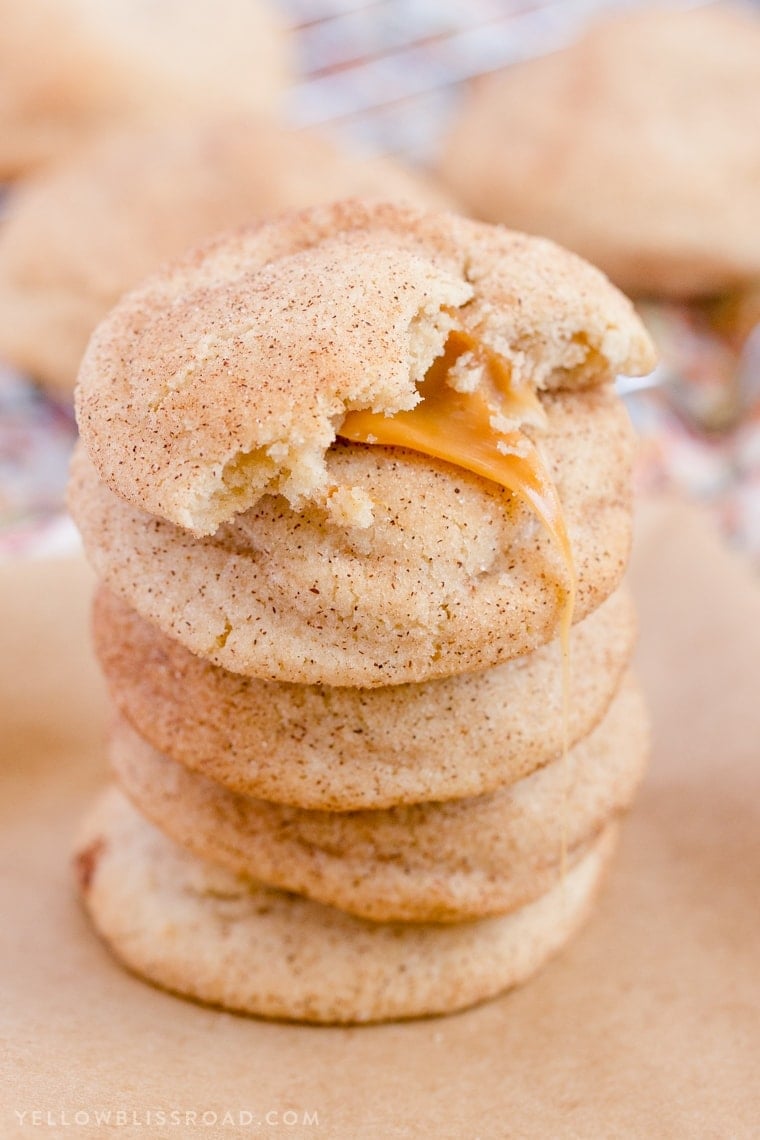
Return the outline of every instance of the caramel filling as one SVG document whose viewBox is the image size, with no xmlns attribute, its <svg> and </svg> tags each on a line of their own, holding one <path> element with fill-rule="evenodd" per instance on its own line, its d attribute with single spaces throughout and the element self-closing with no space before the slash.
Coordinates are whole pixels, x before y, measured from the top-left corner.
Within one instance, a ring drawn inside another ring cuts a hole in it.
<svg viewBox="0 0 760 1140">
<path fill-rule="evenodd" d="M 535 444 L 517 425 L 527 421 L 541 424 L 546 417 L 536 394 L 526 386 L 515 386 L 508 363 L 465 331 L 455 330 L 450 333 L 443 354 L 435 360 L 418 387 L 422 400 L 414 409 L 389 415 L 367 411 L 349 411 L 338 431 L 338 436 L 353 442 L 404 447 L 451 463 L 498 484 L 522 499 L 540 520 L 559 551 L 565 570 L 566 584 L 559 626 L 562 656 L 563 718 L 563 756 L 567 757 L 569 738 L 570 666 L 569 639 L 575 600 L 576 576 L 563 510 L 553 481 Z M 561 860 L 564 875 L 566 848 L 563 829 Z M 467 382 L 468 374 L 476 380 L 477 387 Z"/>
<path fill-rule="evenodd" d="M 563 646 L 571 624 L 575 587 L 574 565 L 562 507 L 553 481 L 536 446 L 523 431 L 510 425 L 528 420 L 541 423 L 545 415 L 536 394 L 526 386 L 514 386 L 506 361 L 465 332 L 455 331 L 449 335 L 444 353 L 434 361 L 418 388 L 422 401 L 411 410 L 388 415 L 366 411 L 349 411 L 338 431 L 338 436 L 353 442 L 404 447 L 451 463 L 497 483 L 524 500 L 540 520 L 557 547 L 565 567 L 567 584 L 561 624 Z M 480 371 L 476 390 L 458 390 L 449 382 L 462 358 Z"/>
</svg>

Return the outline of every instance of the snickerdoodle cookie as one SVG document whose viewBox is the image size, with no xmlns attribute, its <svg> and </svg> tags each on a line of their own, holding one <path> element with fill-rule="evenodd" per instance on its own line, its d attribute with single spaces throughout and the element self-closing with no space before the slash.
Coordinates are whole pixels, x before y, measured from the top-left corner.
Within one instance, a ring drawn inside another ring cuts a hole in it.
<svg viewBox="0 0 760 1140">
<path fill-rule="evenodd" d="M 445 196 L 420 176 L 387 159 L 361 159 L 338 150 L 325 139 L 287 130 L 261 117 L 237 116 L 108 137 L 19 184 L 7 199 L 0 237 L 0 356 L 54 390 L 67 394 L 73 390 L 79 363 L 91 332 L 121 295 L 168 258 L 175 257 L 222 230 L 255 222 L 274 214 L 349 194 L 362 194 L 435 206 L 446 206 Z"/>
<path fill-rule="evenodd" d="M 99 933 L 112 950 L 130 968 L 159 985 L 192 998 L 237 1011 L 279 1018 L 326 1023 L 368 1022 L 450 1012 L 481 1001 L 525 980 L 568 940 L 586 916 L 614 845 L 615 829 L 608 826 L 583 859 L 550 892 L 514 914 L 455 925 L 370 923 L 298 896 L 262 886 L 210 864 L 177 847 L 143 819 L 115 789 L 101 798 L 85 825 L 78 845 L 77 866 L 84 902 Z"/>
<path fill-rule="evenodd" d="M 342 522 L 313 504 L 295 510 L 283 496 L 265 495 L 246 511 L 204 539 L 132 506 L 104 485 L 81 447 L 74 460 L 68 501 L 99 579 L 140 613 L 194 652 L 229 670 L 273 680 L 314 684 L 375 686 L 425 680 L 480 669 L 533 650 L 553 638 L 566 603 L 567 570 L 546 530 L 522 501 L 498 485 L 449 464 L 406 449 L 338 443 L 324 457 L 328 481 L 336 486 L 356 489 L 371 505 L 374 523 L 366 528 Z M 564 510 L 577 574 L 576 621 L 588 615 L 619 585 L 628 555 L 631 532 L 630 476 L 634 442 L 627 414 L 609 386 L 545 397 L 547 424 L 540 440 Z M 111 447 L 112 456 L 128 454 L 123 443 Z"/>
<path fill-rule="evenodd" d="M 295 892 L 365 918 L 381 921 L 452 922 L 510 912 L 536 899 L 559 881 L 564 848 L 572 866 L 603 827 L 630 804 L 643 771 L 647 750 L 646 715 L 639 692 L 629 677 L 600 725 L 567 754 L 532 775 L 489 795 L 444 803 L 422 803 L 381 811 L 341 812 L 307 811 L 240 796 L 156 752 L 121 719 L 114 725 L 109 754 L 119 782 L 139 811 L 172 839 L 200 857 L 267 884 Z"/>
<path fill-rule="evenodd" d="M 276 6 L 259 0 L 171 0 L 147 3 L 135 0 L 0 0 L 0 180 L 11 178 L 64 155 L 93 138 L 107 134 L 121 125 L 196 118 L 214 110 L 247 111 L 276 106 L 291 75 L 290 48 Z M 136 170 L 127 180 L 127 198 L 140 175 Z"/>
<path fill-rule="evenodd" d="M 357 528 L 373 525 L 372 497 L 367 488 L 328 469 L 327 454 L 349 412 L 367 410 L 387 417 L 414 408 L 422 399 L 419 387 L 453 340 L 461 346 L 443 382 L 447 389 L 485 399 L 495 386 L 506 387 L 504 411 L 496 419 L 507 451 L 526 447 L 522 429 L 541 431 L 542 409 L 536 393 L 577 391 L 603 385 L 620 372 L 638 373 L 653 367 L 652 344 L 631 305 L 597 270 L 551 243 L 454 216 L 396 205 L 346 201 L 308 210 L 226 237 L 159 272 L 121 301 L 94 332 L 80 369 L 76 403 L 81 436 L 101 480 L 135 507 L 205 537 L 258 502 L 264 494 L 280 494 L 294 509 L 317 508 Z M 579 403 L 575 418 L 582 421 L 587 410 Z"/>
<path fill-rule="evenodd" d="M 440 168 L 446 180 L 477 216 L 554 238 L 597 264 L 628 293 L 691 296 L 722 291 L 760 277 L 760 132 L 760 16 L 750 8 L 720 4 L 679 11 L 654 5 L 600 22 L 566 50 L 530 60 L 478 81 L 448 135 Z"/>
<path fill-rule="evenodd" d="M 387 686 L 371 689 L 294 685 L 244 677 L 213 666 L 164 633 L 103 587 L 96 596 L 93 618 L 95 648 L 116 706 L 153 748 L 241 794 L 305 808 L 343 810 L 391 807 L 396 804 L 477 796 L 519 779 L 561 753 L 564 727 L 561 655 L 559 641 L 491 669 L 416 685 Z M 636 626 L 630 594 L 622 588 L 571 631 L 570 644 L 571 671 L 567 732 L 570 747 L 589 733 L 605 713 L 631 655 Z"/>
</svg>

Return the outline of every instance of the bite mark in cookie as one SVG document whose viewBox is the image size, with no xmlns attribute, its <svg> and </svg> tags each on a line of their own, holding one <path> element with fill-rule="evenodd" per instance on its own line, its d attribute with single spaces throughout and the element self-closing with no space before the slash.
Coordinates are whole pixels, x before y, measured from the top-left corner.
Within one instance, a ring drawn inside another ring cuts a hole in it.
<svg viewBox="0 0 760 1140">
<path fill-rule="evenodd" d="M 77 405 L 81 434 L 101 479 L 135 506 L 204 536 L 252 506 L 265 494 L 282 494 L 297 511 L 310 504 L 338 511 L 342 522 L 368 526 L 371 503 L 354 486 L 334 492 L 329 483 L 326 455 L 348 413 L 361 410 L 391 416 L 412 409 L 420 400 L 419 385 L 456 328 L 504 359 L 514 385 L 540 391 L 587 387 L 610 381 L 618 371 L 638 372 L 652 366 L 652 346 L 628 302 L 596 270 L 549 243 L 462 219 L 396 205 L 343 202 L 294 214 L 271 224 L 223 238 L 155 276 L 121 302 L 95 334 L 82 364 Z M 476 369 L 464 381 L 480 386 Z"/>
</svg>

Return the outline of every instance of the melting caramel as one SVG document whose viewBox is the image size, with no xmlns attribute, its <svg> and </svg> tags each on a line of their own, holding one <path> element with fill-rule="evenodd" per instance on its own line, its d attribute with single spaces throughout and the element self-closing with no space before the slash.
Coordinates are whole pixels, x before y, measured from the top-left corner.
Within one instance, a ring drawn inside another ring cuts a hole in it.
<svg viewBox="0 0 760 1140">
<path fill-rule="evenodd" d="M 366 411 L 349 411 L 337 433 L 353 442 L 405 447 L 448 462 L 495 482 L 523 499 L 539 518 L 559 550 L 567 572 L 567 595 L 560 628 L 564 646 L 571 623 L 575 584 L 572 554 L 561 504 L 553 482 L 536 446 L 521 429 L 503 431 L 493 422 L 543 418 L 543 410 L 537 396 L 526 386 L 513 385 L 510 370 L 504 359 L 463 331 L 454 331 L 449 335 L 444 353 L 434 361 L 418 388 L 422 401 L 411 410 L 388 415 Z M 483 371 L 475 391 L 458 391 L 448 382 L 453 369 L 462 356 L 469 354 Z"/>
<path fill-rule="evenodd" d="M 511 429 L 511 423 L 542 422 L 545 416 L 539 399 L 527 385 L 515 385 L 508 362 L 468 333 L 456 329 L 449 334 L 444 353 L 434 361 L 418 388 L 422 401 L 411 410 L 388 415 L 366 411 L 348 412 L 337 434 L 352 442 L 404 447 L 449 462 L 499 484 L 523 500 L 543 524 L 558 550 L 566 569 L 566 587 L 559 628 L 562 657 L 563 723 L 563 756 L 566 762 L 569 744 L 570 665 L 569 642 L 575 599 L 576 581 L 573 560 L 562 507 L 554 483 L 535 444 L 521 429 Z M 474 391 L 457 390 L 450 381 L 456 380 L 458 364 L 478 369 L 477 385 Z M 564 877 L 566 857 L 566 829 L 564 818 L 561 862 Z"/>
</svg>

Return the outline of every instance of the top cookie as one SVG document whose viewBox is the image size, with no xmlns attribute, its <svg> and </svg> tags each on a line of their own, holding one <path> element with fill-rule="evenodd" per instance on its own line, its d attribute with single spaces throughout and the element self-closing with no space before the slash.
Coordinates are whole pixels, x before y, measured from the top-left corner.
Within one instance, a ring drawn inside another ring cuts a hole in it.
<svg viewBox="0 0 760 1140">
<path fill-rule="evenodd" d="M 38 165 L 60 157 L 94 137 L 110 132 L 117 125 L 171 121 L 208 114 L 210 110 L 248 111 L 276 105 L 290 77 L 290 55 L 282 23 L 275 8 L 263 0 L 164 0 L 159 3 L 119 0 L 0 0 L 0 178 L 15 177 Z"/>
<path fill-rule="evenodd" d="M 563 51 L 524 63 L 478 82 L 446 141 L 441 168 L 448 182 L 478 216 L 554 238 L 598 265 L 622 288 L 631 293 L 689 296 L 719 292 L 760 276 L 760 65 L 760 17 L 746 10 L 719 5 L 687 12 L 652 7 L 598 24 L 580 41 Z"/>
<path fill-rule="evenodd" d="M 255 229 L 228 236 L 160 272 L 122 300 L 95 332 L 80 369 L 77 409 L 82 438 L 101 479 L 123 498 L 149 513 L 205 536 L 270 493 L 282 494 L 297 510 L 310 503 L 338 511 L 342 520 L 368 526 L 366 505 L 352 498 L 353 488 L 334 489 L 324 459 L 348 410 L 362 409 L 392 414 L 419 403 L 418 386 L 456 328 L 499 355 L 514 384 L 549 391 L 608 382 L 618 372 L 641 373 L 653 365 L 651 343 L 628 301 L 597 270 L 548 242 L 455 217 L 397 205 L 348 201 L 308 210 Z M 485 382 L 475 363 L 456 380 L 466 391 Z"/>
<path fill-rule="evenodd" d="M 57 392 L 73 393 L 78 367 L 91 332 L 120 296 L 163 262 L 232 227 L 251 224 L 277 213 L 351 194 L 403 200 L 441 209 L 451 204 L 441 190 L 387 158 L 361 158 L 341 152 L 323 137 L 287 130 L 261 116 L 234 115 L 193 124 L 126 132 L 88 146 L 67 160 L 24 180 L 10 195 L 0 234 L 0 356 Z"/>
</svg>

